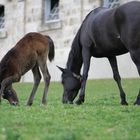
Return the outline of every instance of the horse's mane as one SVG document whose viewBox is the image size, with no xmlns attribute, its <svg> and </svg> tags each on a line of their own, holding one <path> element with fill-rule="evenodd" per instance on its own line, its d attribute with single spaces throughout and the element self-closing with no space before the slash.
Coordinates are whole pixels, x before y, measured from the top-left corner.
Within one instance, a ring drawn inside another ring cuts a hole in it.
<svg viewBox="0 0 140 140">
<path fill-rule="evenodd" d="M 80 41 L 80 36 L 81 28 L 83 24 L 86 20 L 89 15 L 94 11 L 92 10 L 85 18 L 83 21 L 83 22 L 78 31 L 72 43 L 71 49 L 68 57 L 67 65 L 67 69 L 72 70 L 70 71 L 74 72 L 78 74 L 80 74 L 80 70 L 82 65 L 83 60 L 82 59 L 82 47 Z"/>
<path fill-rule="evenodd" d="M 82 64 L 81 64 L 83 60 L 82 59 L 82 47 L 80 41 L 80 36 L 81 28 L 83 24 L 87 18 L 91 13 L 93 10 L 86 16 L 86 17 L 83 22 L 76 35 L 72 43 L 71 49 L 68 57 L 67 65 L 67 69 L 68 69 L 74 72 L 77 72 L 78 75 L 80 72 L 79 68 L 80 69 Z M 75 68 L 78 67 L 78 69 Z"/>
<path fill-rule="evenodd" d="M 99 12 L 99 11 L 103 9 L 108 9 L 104 7 L 99 7 L 95 9 L 91 11 L 90 11 L 83 21 L 83 22 L 74 39 L 72 43 L 71 49 L 68 57 L 67 65 L 67 69 L 68 69 L 74 72 L 77 72 L 78 75 L 80 72 L 79 68 L 80 69 L 81 69 L 82 63 L 83 62 L 82 57 L 82 47 L 80 41 L 80 35 L 81 29 L 85 21 L 86 21 L 90 14 L 94 12 L 95 14 Z"/>
<path fill-rule="evenodd" d="M 72 70 L 70 71 L 76 72 L 77 71 L 76 68 L 79 64 L 79 63 L 82 59 L 82 53 L 81 52 L 82 48 L 80 42 L 80 28 L 74 39 L 72 43 L 71 49 L 68 57 L 67 65 L 67 69 Z"/>
<path fill-rule="evenodd" d="M 95 8 L 94 10 L 92 10 L 95 14 L 100 12 L 101 10 L 110 9 L 106 7 L 99 7 Z"/>
</svg>

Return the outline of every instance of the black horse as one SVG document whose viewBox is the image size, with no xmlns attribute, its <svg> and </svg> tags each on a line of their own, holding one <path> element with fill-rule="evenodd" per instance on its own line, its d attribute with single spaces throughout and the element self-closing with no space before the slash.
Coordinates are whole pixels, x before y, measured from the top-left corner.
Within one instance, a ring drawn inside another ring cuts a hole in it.
<svg viewBox="0 0 140 140">
<path fill-rule="evenodd" d="M 107 57 L 109 61 L 113 71 L 114 80 L 116 81 L 120 92 L 121 102 L 122 105 L 128 105 L 124 91 L 121 84 L 121 78 L 119 74 L 117 63 L 116 56 L 129 52 L 133 61 L 137 67 L 138 71 L 140 75 L 140 2 L 134 2 L 134 1 L 125 4 L 117 8 L 111 9 L 106 8 L 102 7 L 96 9 L 92 11 L 87 15 L 80 28 L 72 44 L 72 47 L 68 58 L 67 65 L 67 69 L 59 68 L 62 72 L 62 82 L 64 89 L 63 99 L 63 103 L 73 103 L 73 101 L 77 95 L 80 89 L 79 99 L 75 103 L 79 104 L 83 103 L 85 98 L 85 88 L 89 70 L 90 64 L 90 60 L 92 56 L 100 58 L 103 57 Z M 140 105 L 140 91 L 134 104 Z M 83 70 L 82 77 L 80 74 L 81 68 L 83 64 Z"/>
</svg>

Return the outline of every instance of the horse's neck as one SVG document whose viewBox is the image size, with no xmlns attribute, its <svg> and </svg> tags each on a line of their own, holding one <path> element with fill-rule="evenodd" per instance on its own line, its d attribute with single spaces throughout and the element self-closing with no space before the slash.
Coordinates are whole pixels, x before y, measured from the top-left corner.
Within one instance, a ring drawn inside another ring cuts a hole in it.
<svg viewBox="0 0 140 140">
<path fill-rule="evenodd" d="M 76 57 L 72 55 L 74 54 L 71 54 L 74 52 L 70 52 L 69 57 L 67 64 L 67 69 L 68 69 L 73 72 L 77 74 L 80 74 L 81 67 L 82 65 L 82 61 L 80 57 Z"/>
<path fill-rule="evenodd" d="M 73 40 L 71 51 L 70 51 L 67 63 L 67 69 L 68 69 L 73 72 L 77 74 L 80 74 L 80 72 L 82 65 L 82 57 L 81 46 L 80 47 L 79 37 L 80 33 L 79 30 L 75 38 L 74 37 L 74 42 Z"/>
</svg>

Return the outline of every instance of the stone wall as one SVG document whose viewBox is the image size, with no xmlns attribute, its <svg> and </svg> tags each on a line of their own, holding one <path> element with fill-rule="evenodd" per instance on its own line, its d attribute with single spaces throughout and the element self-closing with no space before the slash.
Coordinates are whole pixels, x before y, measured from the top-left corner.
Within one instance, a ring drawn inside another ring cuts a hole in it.
<svg viewBox="0 0 140 140">
<path fill-rule="evenodd" d="M 4 5 L 5 7 L 5 28 L 0 30 L 0 47 L 1 45 L 0 49 L 1 53 L 0 54 L 0 58 L 2 58 L 5 53 L 12 47 L 14 46 L 17 41 L 18 40 L 19 40 L 22 35 L 23 37 L 24 31 L 24 15 L 23 11 L 24 7 L 22 2 L 21 4 L 19 1 L 18 5 L 16 1 L 10 2 L 12 1 L 0 0 L 0 4 Z"/>
</svg>

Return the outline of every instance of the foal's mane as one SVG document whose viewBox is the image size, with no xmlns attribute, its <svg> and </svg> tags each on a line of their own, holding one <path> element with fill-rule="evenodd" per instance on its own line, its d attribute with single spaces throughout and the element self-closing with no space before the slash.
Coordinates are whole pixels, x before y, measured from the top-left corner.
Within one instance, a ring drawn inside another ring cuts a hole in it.
<svg viewBox="0 0 140 140">
<path fill-rule="evenodd" d="M 15 51 L 13 47 L 12 49 L 7 52 L 4 58 L 3 57 L 0 63 L 0 67 L 3 69 L 4 68 L 5 69 L 6 68 L 8 63 L 11 58 L 11 56 L 14 57 L 16 57 L 17 53 Z"/>
</svg>

